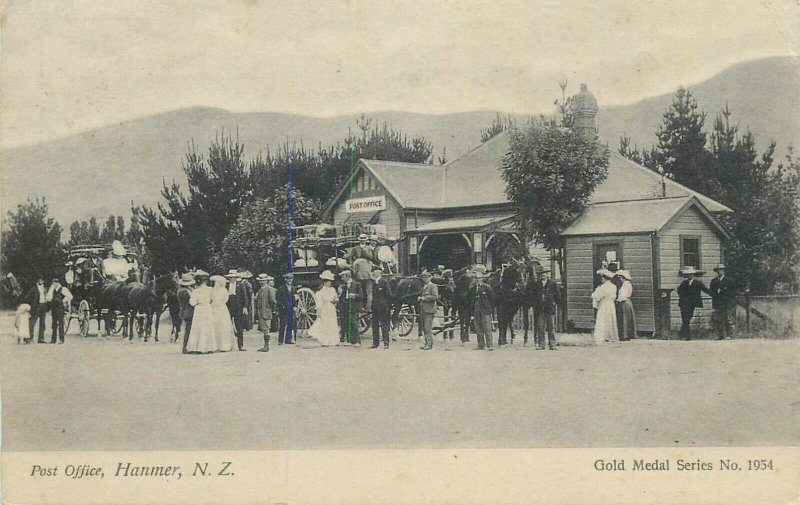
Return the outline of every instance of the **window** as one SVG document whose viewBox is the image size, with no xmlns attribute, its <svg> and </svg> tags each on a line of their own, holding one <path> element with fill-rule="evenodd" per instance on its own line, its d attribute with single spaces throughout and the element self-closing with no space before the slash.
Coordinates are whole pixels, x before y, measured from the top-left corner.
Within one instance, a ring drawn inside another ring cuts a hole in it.
<svg viewBox="0 0 800 505">
<path fill-rule="evenodd" d="M 700 237 L 692 236 L 693 237 L 681 236 L 680 240 L 681 244 L 681 268 L 692 266 L 697 269 L 701 269 L 701 254 Z"/>
</svg>

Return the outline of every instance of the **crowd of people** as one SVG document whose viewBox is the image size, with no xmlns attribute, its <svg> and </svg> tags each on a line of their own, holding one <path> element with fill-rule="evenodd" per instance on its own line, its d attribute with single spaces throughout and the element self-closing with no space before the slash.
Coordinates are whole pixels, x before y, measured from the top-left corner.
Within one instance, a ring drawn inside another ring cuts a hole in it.
<svg viewBox="0 0 800 505">
<path fill-rule="evenodd" d="M 255 287 L 251 282 L 253 275 L 245 270 L 232 269 L 225 275 L 211 275 L 201 270 L 184 273 L 177 281 L 178 334 L 182 328 L 183 353 L 202 354 L 237 350 L 245 352 L 244 334 L 256 325 L 263 338 L 262 352 L 269 352 L 270 333 L 277 333 L 278 345 L 294 345 L 297 337 L 298 287 L 291 272 L 284 274 L 277 288 L 274 278 L 267 274 L 257 275 Z M 358 322 L 365 312 L 370 312 L 372 327 L 372 348 L 390 348 L 390 321 L 395 295 L 380 265 L 372 263 L 366 276 L 363 264 L 358 264 L 358 270 L 342 269 L 337 276 L 329 269 L 318 275 L 321 286 L 314 295 L 316 316 L 307 334 L 324 347 L 342 345 L 362 346 Z M 632 302 L 633 286 L 630 272 L 620 268 L 618 263 L 612 263 L 595 272 L 602 280 L 591 295 L 595 316 L 593 338 L 596 343 L 626 341 L 637 337 L 636 313 Z M 719 264 L 713 269 L 717 275 L 707 288 L 700 278 L 704 272 L 691 266 L 680 270 L 685 280 L 676 288 L 682 323 L 678 338 L 689 340 L 695 309 L 703 307 L 703 292 L 711 296 L 713 309 L 712 322 L 718 339 L 731 338 L 735 311 L 736 282 L 727 275 L 725 265 Z M 42 277 L 24 296 L 16 311 L 15 332 L 18 343 L 31 344 L 38 324 L 38 343 L 45 343 L 46 315 L 51 314 L 51 343 L 64 343 L 65 312 L 73 297 L 71 290 L 55 277 L 47 287 Z M 537 265 L 535 275 L 526 288 L 534 318 L 534 338 L 537 349 L 556 349 L 555 320 L 561 300 L 561 286 L 549 277 L 549 270 Z M 486 281 L 487 271 L 484 265 L 474 265 L 465 273 L 471 278 L 468 296 L 469 311 L 477 338 L 477 349 L 493 350 L 493 323 L 498 301 L 492 288 Z M 424 343 L 419 349 L 432 350 L 434 319 L 441 306 L 440 286 L 433 282 L 433 275 L 425 269 L 419 276 L 423 283 L 417 297 L 419 312 L 417 320 Z M 440 277 L 446 281 L 444 289 L 453 289 L 452 271 L 441 268 Z M 108 267 L 113 272 L 111 261 L 120 258 L 121 251 L 112 251 Z M 444 338 L 452 338 L 453 331 L 445 329 Z M 465 338 L 462 328 L 462 343 L 469 342 L 469 330 Z M 72 264 L 65 279 L 75 274 Z M 124 265 L 120 265 L 118 276 L 122 274 Z"/>
</svg>

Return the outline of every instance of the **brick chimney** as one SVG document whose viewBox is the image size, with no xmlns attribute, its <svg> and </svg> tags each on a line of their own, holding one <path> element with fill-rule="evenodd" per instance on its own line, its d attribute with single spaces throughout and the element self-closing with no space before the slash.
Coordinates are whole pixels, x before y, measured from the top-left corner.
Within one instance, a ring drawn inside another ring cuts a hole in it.
<svg viewBox="0 0 800 505">
<path fill-rule="evenodd" d="M 597 137 L 596 116 L 598 111 L 598 107 L 596 99 L 588 89 L 587 84 L 581 84 L 579 93 L 573 97 L 569 110 L 573 118 L 573 131 L 579 134 L 589 141 L 595 141 Z"/>
</svg>

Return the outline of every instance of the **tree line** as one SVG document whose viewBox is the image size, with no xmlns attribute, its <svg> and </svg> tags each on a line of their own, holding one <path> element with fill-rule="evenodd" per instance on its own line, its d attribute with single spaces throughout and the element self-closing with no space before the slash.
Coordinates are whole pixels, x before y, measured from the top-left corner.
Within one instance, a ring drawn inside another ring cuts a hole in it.
<svg viewBox="0 0 800 505">
<path fill-rule="evenodd" d="M 761 153 L 757 148 L 755 135 L 735 122 L 733 113 L 727 105 L 717 113 L 709 132 L 706 126 L 707 116 L 689 90 L 680 87 L 664 114 L 655 134 L 655 144 L 648 149 L 638 149 L 625 135 L 620 139 L 619 152 L 629 158 L 729 207 L 733 212 L 717 216 L 732 234 L 732 239 L 725 244 L 724 257 L 731 271 L 757 294 L 768 294 L 778 287 L 796 293 L 800 285 L 800 161 L 789 146 L 787 156 L 780 163 L 775 160 L 776 143 L 772 141 Z"/>
</svg>

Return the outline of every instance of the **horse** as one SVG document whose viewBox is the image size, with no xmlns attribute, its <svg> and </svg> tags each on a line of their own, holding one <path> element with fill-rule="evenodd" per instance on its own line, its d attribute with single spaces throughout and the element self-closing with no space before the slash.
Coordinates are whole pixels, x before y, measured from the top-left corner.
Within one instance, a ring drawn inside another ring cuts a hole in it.
<svg viewBox="0 0 800 505">
<path fill-rule="evenodd" d="M 157 343 L 160 318 L 163 311 L 168 292 L 177 289 L 176 272 L 169 272 L 153 279 L 144 284 L 137 281 L 129 282 L 126 286 L 124 291 L 126 299 L 124 306 L 129 340 L 132 340 L 135 319 L 140 312 L 145 315 L 145 342 L 147 342 L 152 333 L 153 319 L 155 315 L 155 327 L 154 338 Z"/>
<path fill-rule="evenodd" d="M 393 308 L 391 312 L 391 321 L 397 321 L 402 307 L 407 304 L 413 307 L 416 314 L 420 314 L 420 304 L 417 298 L 421 293 L 424 282 L 418 276 L 406 277 L 398 276 L 391 276 L 388 280 L 391 289 L 394 296 L 393 304 Z M 422 336 L 421 326 L 417 324 L 418 336 Z"/>
<path fill-rule="evenodd" d="M 525 297 L 525 286 L 523 280 L 523 274 L 524 262 L 515 261 L 491 273 L 487 280 L 487 284 L 491 287 L 495 294 L 499 335 L 498 340 L 498 345 L 504 345 L 508 343 L 506 337 L 510 330 L 512 342 L 514 338 L 514 333 L 512 322 L 517 312 L 523 305 Z"/>
</svg>

